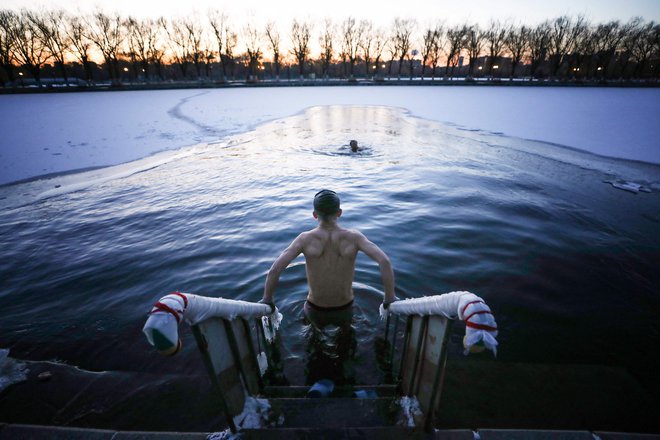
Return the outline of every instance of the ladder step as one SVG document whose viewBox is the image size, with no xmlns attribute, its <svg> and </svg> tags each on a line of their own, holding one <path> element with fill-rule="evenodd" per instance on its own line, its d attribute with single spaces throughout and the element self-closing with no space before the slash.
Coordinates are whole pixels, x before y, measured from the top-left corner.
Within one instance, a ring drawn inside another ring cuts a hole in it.
<svg viewBox="0 0 660 440">
<path fill-rule="evenodd" d="M 374 398 L 368 399 L 346 398 L 275 398 L 269 400 L 271 407 L 270 422 L 276 422 L 278 427 L 287 428 L 338 428 L 361 427 L 376 427 L 393 426 L 399 413 L 399 408 L 394 398 Z"/>
<path fill-rule="evenodd" d="M 393 397 L 397 395 L 397 390 L 395 385 L 362 385 L 358 386 L 336 386 L 331 397 L 352 397 L 354 391 L 361 390 L 370 391 L 374 391 L 378 397 Z M 277 397 L 288 398 L 305 397 L 310 387 L 308 386 L 266 386 L 263 391 L 263 395 L 268 398 Z"/>
<path fill-rule="evenodd" d="M 241 438 L 245 440 L 259 439 L 270 440 L 291 440 L 295 439 L 318 440 L 354 440 L 397 440 L 401 439 L 406 440 L 411 440 L 434 439 L 433 434 L 427 434 L 420 428 L 390 427 L 364 427 L 360 428 L 287 428 L 252 430 L 249 429 L 241 431 Z"/>
</svg>

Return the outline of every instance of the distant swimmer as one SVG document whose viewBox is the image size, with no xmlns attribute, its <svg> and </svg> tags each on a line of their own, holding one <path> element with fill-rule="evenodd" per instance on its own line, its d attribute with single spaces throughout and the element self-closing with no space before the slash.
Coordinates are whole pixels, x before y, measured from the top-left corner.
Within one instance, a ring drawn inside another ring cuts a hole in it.
<svg viewBox="0 0 660 440">
<path fill-rule="evenodd" d="M 350 140 L 349 144 L 352 152 L 357 152 L 359 151 L 358 142 L 355 140 Z"/>
</svg>

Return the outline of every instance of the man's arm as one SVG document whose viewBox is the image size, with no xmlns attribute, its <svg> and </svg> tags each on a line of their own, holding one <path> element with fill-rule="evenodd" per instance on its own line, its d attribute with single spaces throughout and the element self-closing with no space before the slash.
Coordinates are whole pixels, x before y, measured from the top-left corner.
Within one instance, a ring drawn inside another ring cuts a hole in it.
<svg viewBox="0 0 660 440">
<path fill-rule="evenodd" d="M 385 294 L 384 297 L 384 303 L 389 304 L 395 300 L 395 283 L 392 265 L 388 257 L 379 247 L 369 240 L 362 234 L 358 232 L 358 249 L 363 252 L 374 261 L 378 263 Z"/>
<path fill-rule="evenodd" d="M 281 273 L 288 265 L 295 258 L 302 253 L 303 249 L 302 242 L 303 244 L 302 233 L 285 249 L 275 261 L 268 272 L 265 284 L 262 302 L 269 303 L 273 303 L 273 294 Z"/>
</svg>

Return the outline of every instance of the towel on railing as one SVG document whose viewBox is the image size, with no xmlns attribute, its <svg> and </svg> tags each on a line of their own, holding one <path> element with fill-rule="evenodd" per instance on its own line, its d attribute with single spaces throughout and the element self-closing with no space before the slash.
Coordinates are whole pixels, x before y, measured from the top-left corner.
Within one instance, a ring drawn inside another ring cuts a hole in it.
<svg viewBox="0 0 660 440">
<path fill-rule="evenodd" d="M 386 312 L 381 304 L 381 317 L 385 317 L 387 313 L 410 315 L 441 315 L 451 319 L 459 319 L 466 322 L 466 333 L 463 341 L 466 354 L 475 350 L 482 345 L 496 354 L 498 343 L 496 339 L 498 334 L 497 325 L 489 307 L 481 298 L 471 292 L 459 291 L 444 294 L 398 301 L 392 303 Z"/>
<path fill-rule="evenodd" d="M 210 318 L 217 317 L 232 320 L 238 317 L 251 317 L 268 316 L 275 331 L 279 328 L 282 316 L 277 307 L 272 315 L 270 305 L 230 299 L 214 298 L 178 292 L 174 292 L 161 298 L 152 308 L 143 329 L 149 343 L 163 352 L 169 349 L 163 347 L 178 347 L 174 354 L 180 347 L 180 342 L 178 336 L 178 325 L 183 319 L 191 326 Z"/>
</svg>

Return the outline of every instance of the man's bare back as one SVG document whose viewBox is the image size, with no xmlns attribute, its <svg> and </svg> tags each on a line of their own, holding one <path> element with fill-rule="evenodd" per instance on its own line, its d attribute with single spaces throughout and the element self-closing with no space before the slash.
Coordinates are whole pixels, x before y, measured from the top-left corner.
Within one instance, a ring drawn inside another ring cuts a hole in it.
<svg viewBox="0 0 660 440">
<path fill-rule="evenodd" d="M 309 287 L 308 300 L 317 306 L 326 307 L 335 307 L 344 305 L 353 300 L 352 284 L 358 247 L 358 241 L 365 237 L 358 232 L 346 230 L 338 226 L 327 228 L 320 226 L 301 235 L 302 252 L 306 261 L 306 270 Z"/>
<path fill-rule="evenodd" d="M 314 217 L 320 222 L 316 228 L 300 234 L 282 253 L 273 264 L 268 274 L 264 291 L 263 301 L 272 302 L 274 289 L 281 273 L 293 259 L 302 253 L 305 257 L 309 291 L 307 300 L 316 306 L 325 308 L 339 307 L 350 303 L 353 299 L 352 285 L 357 252 L 361 251 L 379 264 L 382 279 L 385 290 L 384 301 L 389 303 L 394 300 L 394 276 L 390 260 L 383 251 L 358 231 L 341 228 L 337 222 L 342 213 L 339 207 L 339 198 L 330 191 L 336 198 L 336 211 L 329 213 L 318 212 L 315 208 Z"/>
</svg>

